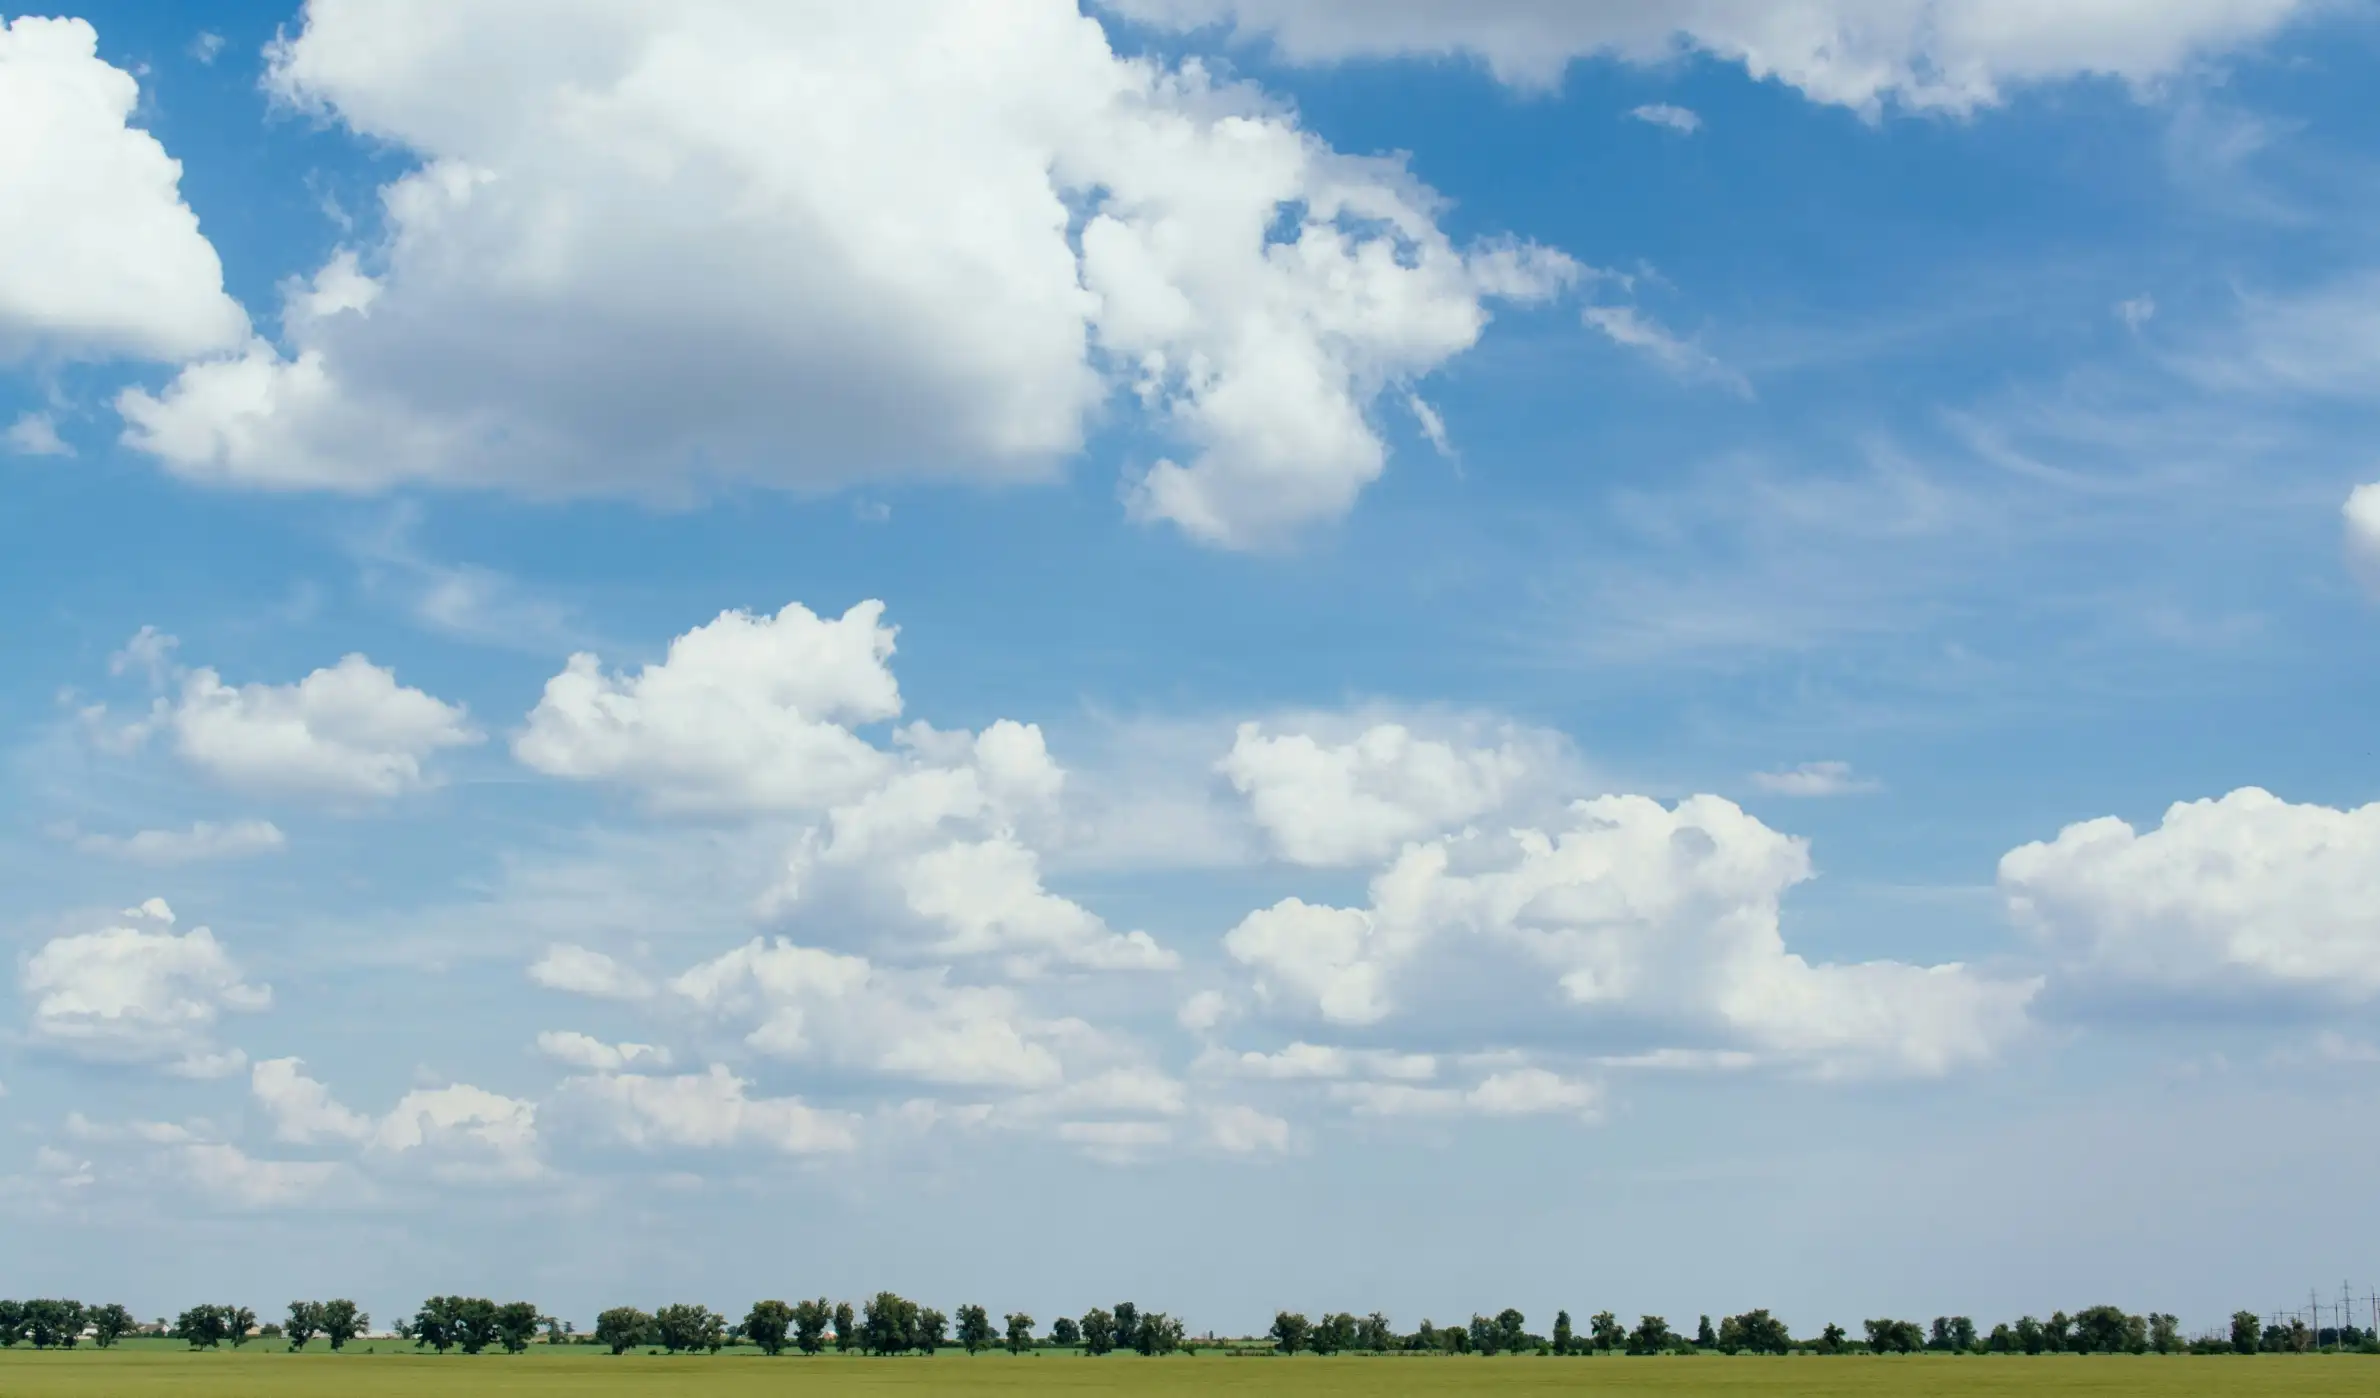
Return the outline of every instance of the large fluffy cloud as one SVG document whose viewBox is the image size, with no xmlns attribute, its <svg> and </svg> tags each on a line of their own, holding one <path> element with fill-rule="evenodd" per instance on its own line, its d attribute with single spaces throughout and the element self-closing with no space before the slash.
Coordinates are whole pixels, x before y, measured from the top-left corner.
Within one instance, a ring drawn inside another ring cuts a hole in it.
<svg viewBox="0 0 2380 1398">
<path fill-rule="evenodd" d="M 1959 965 L 1814 964 L 1787 949 L 1778 924 L 1783 893 L 1811 875 L 1806 847 L 1715 796 L 1692 796 L 1670 809 L 1639 795 L 1576 802 L 1561 828 L 1460 835 L 1410 846 L 1372 882 L 1370 907 L 1340 908 L 1290 899 L 1248 915 L 1225 939 L 1226 951 L 1253 972 L 1265 997 L 1343 1025 L 1379 1025 L 1427 996 L 1431 982 L 1481 959 L 1519 967 L 1518 980 L 1544 978 L 1570 1013 L 1684 1027 L 1814 1071 L 1935 1073 L 1988 1058 L 2023 1028 L 2037 981 L 1990 979 Z M 1526 1013 L 1530 999 L 1501 994 L 1511 1013 Z"/>
<path fill-rule="evenodd" d="M 450 1181 L 522 1181 L 542 1175 L 536 1104 L 467 1084 L 410 1090 L 378 1119 L 359 1114 L 339 1103 L 325 1084 L 308 1076 L 300 1059 L 288 1058 L 260 1061 L 251 1074 L 251 1092 L 273 1123 L 276 1140 L 299 1144 L 345 1143 L 362 1150 L 364 1159 L 392 1167 L 419 1165 L 435 1178 Z"/>
<path fill-rule="evenodd" d="M 1483 748 L 1423 737 L 1400 723 L 1375 723 L 1343 742 L 1331 743 L 1304 732 L 1270 735 L 1257 723 L 1244 723 L 1219 769 L 1249 802 L 1250 812 L 1283 857 L 1301 864 L 1334 865 L 1377 861 L 1410 840 L 1432 835 L 1503 805 L 1510 794 L 1544 759 L 1513 742 Z"/>
<path fill-rule="evenodd" d="M 1262 92 L 1183 66 L 1121 58 L 1072 0 L 782 6 L 759 0 L 532 0 L 497 6 L 453 0 L 311 0 L 299 31 L 273 51 L 270 89 L 420 161 L 383 191 L 384 238 L 335 257 L 286 299 L 283 341 L 192 363 L 162 392 L 123 395 L 129 440 L 189 477 L 256 484 L 356 489 L 415 479 L 554 492 L 678 493 L 718 477 L 813 488 L 890 474 L 1004 480 L 1045 476 L 1082 442 L 1088 419 L 1120 385 L 1173 455 L 1143 462 L 1131 508 L 1221 545 L 1258 545 L 1342 511 L 1382 468 L 1387 448 L 1368 415 L 1383 395 L 1476 342 L 1493 299 L 1542 299 L 1577 274 L 1562 255 L 1511 242 L 1458 248 L 1436 224 L 1436 200 L 1395 161 L 1336 153 Z"/>
<path fill-rule="evenodd" d="M 1999 102 L 2008 87 L 2093 74 L 2145 85 L 2177 72 L 2203 56 L 2264 38 L 2316 0 L 2080 0 L 2062 5 L 1991 0 L 1661 0 L 1622 4 L 1579 3 L 1575 0 L 1109 0 L 1114 8 L 1137 19 L 1182 27 L 1218 23 L 1271 39 L 1286 56 L 1303 61 L 1394 55 L 1473 55 L 1508 81 L 1529 85 L 1553 84 L 1571 61 L 1593 55 L 1656 63 L 1684 51 L 1700 51 L 1795 87 L 1812 99 L 1872 112 L 1887 100 L 1918 109 L 1964 112 Z"/>
<path fill-rule="evenodd" d="M 2283 991 L 2366 1002 L 2380 995 L 2380 804 L 2345 810 L 2289 803 L 2259 788 L 2243 788 L 2218 799 L 2175 803 L 2157 827 L 2144 832 L 2113 816 L 2067 825 L 2053 841 L 2023 845 L 2002 857 L 1998 879 L 2013 913 L 2081 973 L 2130 985 L 2226 996 Z"/>
<path fill-rule="evenodd" d="M 848 1150 L 858 1141 L 853 1121 L 845 1114 L 818 1110 L 792 1098 L 753 1097 L 748 1083 L 719 1064 L 702 1073 L 662 1076 L 607 1074 L 571 1079 L 560 1092 L 568 1107 L 587 1113 L 605 1130 L 627 1144 L 642 1148 L 719 1149 L 751 1144 L 794 1156 Z"/>
<path fill-rule="evenodd" d="M 0 23 L 0 168 L 0 364 L 31 354 L 187 357 L 238 344 L 248 331 L 245 313 L 223 292 L 221 263 L 178 190 L 181 167 L 150 134 L 127 125 L 140 99 L 135 78 L 97 58 L 97 34 L 84 20 L 26 17 Z"/>
<path fill-rule="evenodd" d="M 29 1032 L 34 1039 L 92 1061 L 155 1064 L 184 1076 L 213 1077 L 236 1071 L 245 1060 L 241 1052 L 215 1043 L 216 1024 L 228 1012 L 254 1012 L 270 1004 L 270 988 L 247 983 L 226 950 L 204 926 L 180 935 L 171 930 L 175 916 L 163 901 L 154 899 L 125 914 L 125 924 L 50 940 L 26 961 L 20 983 L 31 1006 Z"/>
</svg>

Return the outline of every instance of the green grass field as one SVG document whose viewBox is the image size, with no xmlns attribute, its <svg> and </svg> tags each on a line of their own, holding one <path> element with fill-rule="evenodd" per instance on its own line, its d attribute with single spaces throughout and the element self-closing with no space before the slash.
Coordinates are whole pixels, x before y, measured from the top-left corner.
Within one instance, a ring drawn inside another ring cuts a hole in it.
<svg viewBox="0 0 2380 1398">
<path fill-rule="evenodd" d="M 674 1358 L 570 1350 L 469 1358 L 390 1353 L 292 1355 L 261 1350 L 197 1354 L 143 1346 L 109 1353 L 0 1351 L 0 1395 L 11 1398 L 278 1398 L 325 1394 L 347 1398 L 472 1398 L 476 1395 L 719 1395 L 1023 1394 L 1048 1393 L 1381 1395 L 1510 1394 L 1704 1395 L 1925 1395 L 1929 1398 L 1995 1398 L 1999 1395 L 2170 1395 L 2174 1398 L 2319 1398 L 2380 1395 L 2380 1360 L 2366 1357 L 1742 1358 L 1581 1359 L 1432 1357 L 1236 1358 L 1214 1355 L 1160 1359 L 1080 1356 L 767 1359 L 751 1354 Z"/>
</svg>

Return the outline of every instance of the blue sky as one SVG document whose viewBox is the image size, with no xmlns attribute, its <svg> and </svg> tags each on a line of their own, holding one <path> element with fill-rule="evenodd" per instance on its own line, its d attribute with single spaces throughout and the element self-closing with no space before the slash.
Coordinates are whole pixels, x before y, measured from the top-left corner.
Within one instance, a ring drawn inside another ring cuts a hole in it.
<svg viewBox="0 0 2380 1398">
<path fill-rule="evenodd" d="M 99 5 L 0 32 L 0 219 L 0 644 L 0 876 L 17 1002 L 0 1037 L 1 1288 L 120 1298 L 145 1315 L 212 1295 L 353 1294 L 388 1315 L 433 1290 L 521 1294 L 582 1321 L 603 1305 L 895 1289 L 1053 1316 L 1127 1296 L 1229 1330 L 1288 1306 L 1422 1315 L 1778 1311 L 1800 1331 L 1877 1314 L 2008 1316 L 2111 1299 L 2203 1324 L 2366 1274 L 2380 955 L 2380 808 L 2367 807 L 2380 516 L 2370 405 L 2380 385 L 2372 14 L 2300 0 L 2009 8 L 1964 0 L 1836 0 L 1805 6 L 1174 0 L 850 8 L 317 2 L 307 7 Z"/>
</svg>

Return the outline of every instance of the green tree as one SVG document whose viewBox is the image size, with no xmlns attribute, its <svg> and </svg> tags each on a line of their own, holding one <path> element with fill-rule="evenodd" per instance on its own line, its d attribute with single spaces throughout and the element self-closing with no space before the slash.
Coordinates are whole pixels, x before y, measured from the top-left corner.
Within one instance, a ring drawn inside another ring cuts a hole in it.
<svg viewBox="0 0 2380 1398">
<path fill-rule="evenodd" d="M 347 1343 L 365 1334 L 369 1328 L 371 1318 L 350 1299 L 336 1298 L 318 1304 L 317 1321 L 322 1333 L 333 1352 L 341 1351 Z"/>
<path fill-rule="evenodd" d="M 835 1305 L 833 1316 L 837 1352 L 847 1352 L 860 1346 L 861 1338 L 852 1306 L 847 1302 L 840 1302 Z"/>
<path fill-rule="evenodd" d="M 1594 1351 L 1605 1352 L 1620 1349 L 1626 1342 L 1626 1329 L 1618 1322 L 1614 1313 L 1607 1310 L 1596 1314 L 1590 1321 L 1590 1342 Z"/>
<path fill-rule="evenodd" d="M 493 1317 L 494 1337 L 507 1353 L 521 1354 L 535 1336 L 541 1319 L 541 1314 L 534 1302 L 516 1301 L 495 1307 Z"/>
<path fill-rule="evenodd" d="M 425 1301 L 413 1318 L 409 1326 L 416 1348 L 427 1346 L 441 1355 L 457 1343 L 459 1297 L 433 1296 Z"/>
<path fill-rule="evenodd" d="M 2072 1321 L 2062 1310 L 2053 1313 L 2052 1317 L 2042 1326 L 2045 1350 L 2053 1353 L 2066 1352 L 2073 1348 Z"/>
<path fill-rule="evenodd" d="M 1137 1329 L 1139 1321 L 1139 1310 L 1136 1304 L 1130 1301 L 1117 1303 L 1113 1311 L 1115 1325 L 1114 1348 L 1128 1350 L 1137 1348 Z"/>
<path fill-rule="evenodd" d="M 1381 1312 L 1376 1311 L 1369 1314 L 1358 1326 L 1357 1347 L 1373 1353 L 1386 1353 L 1395 1346 L 1396 1336 L 1388 1318 Z"/>
<path fill-rule="evenodd" d="M 948 1319 L 942 1311 L 929 1307 L 920 1307 L 912 1314 L 911 1347 L 930 1355 L 945 1342 L 948 1332 Z"/>
<path fill-rule="evenodd" d="M 780 1300 L 762 1300 L 752 1305 L 742 1325 L 744 1337 L 772 1358 L 782 1353 L 793 1325 L 793 1307 Z"/>
<path fill-rule="evenodd" d="M 2014 1352 L 2019 1346 L 2014 1332 L 2009 1324 L 2003 1322 L 1995 1324 L 1986 1343 L 1991 1353 L 2004 1354 Z"/>
<path fill-rule="evenodd" d="M 706 1349 L 715 1352 L 725 1343 L 725 1318 L 699 1304 L 674 1303 L 657 1309 L 652 1318 L 652 1331 L 664 1349 L 672 1354 Z"/>
<path fill-rule="evenodd" d="M 2241 1354 L 2255 1354 L 2260 1346 L 2260 1320 L 2254 1312 L 2242 1310 L 2234 1313 L 2231 1319 L 2231 1342 L 2234 1352 Z"/>
<path fill-rule="evenodd" d="M 834 1318 L 834 1312 L 829 1302 L 824 1298 L 797 1303 L 792 1310 L 795 1346 L 805 1355 L 817 1355 L 823 1350 L 827 1331 Z"/>
<path fill-rule="evenodd" d="M 1625 1345 L 1626 1353 L 1633 1356 L 1645 1356 L 1661 1354 L 1674 1347 L 1677 1337 L 1663 1317 L 1651 1315 L 1640 1316 L 1640 1324 L 1628 1335 Z"/>
<path fill-rule="evenodd" d="M 1005 1314 L 1005 1346 L 1012 1355 L 1020 1355 L 1034 1346 L 1033 1329 L 1035 1321 L 1031 1315 L 1021 1312 Z"/>
<path fill-rule="evenodd" d="M 489 1298 L 449 1298 L 453 1305 L 451 1316 L 452 1333 L 456 1345 L 467 1355 L 478 1355 L 501 1338 L 498 1322 L 499 1307 Z"/>
<path fill-rule="evenodd" d="M 648 1343 L 653 1335 L 654 1318 L 634 1307 L 615 1307 L 601 1312 L 597 1318 L 595 1336 L 598 1343 L 607 1347 L 615 1357 L 631 1348 Z"/>
<path fill-rule="evenodd" d="M 1848 1339 L 1847 1332 L 1838 1324 L 1830 1322 L 1825 1326 L 1817 1343 L 1819 1353 L 1834 1355 L 1841 1354 L 1844 1350 Z"/>
<path fill-rule="evenodd" d="M 1269 1333 L 1276 1343 L 1276 1352 L 1285 1355 L 1294 1355 L 1306 1345 L 1313 1326 L 1302 1313 L 1279 1311 Z"/>
<path fill-rule="evenodd" d="M 1049 1341 L 1054 1347 L 1069 1348 L 1081 1343 L 1081 1336 L 1079 1325 L 1073 1318 L 1061 1316 L 1053 1322 Z"/>
<path fill-rule="evenodd" d="M 1742 1351 L 1767 1354 L 1785 1354 L 1791 1351 L 1791 1339 L 1785 1324 L 1771 1315 L 1765 1308 L 1723 1318 L 1718 1331 L 1718 1347 L 1731 1354 Z"/>
<path fill-rule="evenodd" d="M 291 1301 L 288 1308 L 288 1320 L 282 1329 L 291 1351 L 301 1351 L 320 1331 L 320 1309 L 318 1303 L 307 1301 Z"/>
<path fill-rule="evenodd" d="M 882 1291 L 865 1304 L 859 1327 L 860 1342 L 868 1353 L 884 1357 L 909 1349 L 917 1315 L 916 1304 L 889 1291 Z"/>
<path fill-rule="evenodd" d="M 1535 1339 L 1527 1332 L 1525 1317 L 1518 1309 L 1507 1307 L 1499 1313 L 1494 1322 L 1497 1352 L 1506 1353 L 1518 1353 L 1535 1348 Z"/>
<path fill-rule="evenodd" d="M 226 1337 L 235 1348 L 242 1347 L 252 1336 L 257 1320 L 254 1310 L 244 1307 L 223 1307 L 226 1314 Z"/>
<path fill-rule="evenodd" d="M 1139 1315 L 1134 1331 L 1133 1348 L 1139 1354 L 1152 1357 L 1174 1353 L 1181 1346 L 1184 1336 L 1183 1323 L 1164 1312 L 1150 1312 Z"/>
<path fill-rule="evenodd" d="M 1558 1310 L 1551 1337 L 1551 1344 L 1554 1355 L 1563 1356 L 1570 1354 L 1574 1346 L 1574 1335 L 1573 1324 L 1570 1314 L 1566 1309 Z"/>
<path fill-rule="evenodd" d="M 0 1300 L 0 1348 L 12 1347 L 24 1338 L 24 1312 L 23 1303 L 12 1300 Z"/>
<path fill-rule="evenodd" d="M 1084 1352 L 1091 1357 L 1109 1354 L 1114 1348 L 1115 1324 L 1113 1316 L 1104 1309 L 1094 1308 L 1082 1317 L 1079 1326 Z"/>
<path fill-rule="evenodd" d="M 1915 1352 L 1923 1347 L 1926 1333 L 1916 1322 L 1890 1319 L 1871 1319 L 1864 1323 L 1868 1348 L 1871 1352 L 1881 1354 L 1897 1353 L 1906 1354 Z"/>
<path fill-rule="evenodd" d="M 36 1349 L 73 1348 L 79 1341 L 85 1321 L 85 1307 L 81 1302 L 61 1299 L 38 1299 L 25 1302 L 22 1309 L 24 1331 Z"/>
<path fill-rule="evenodd" d="M 1978 1336 L 1975 1322 L 1968 1316 L 1953 1316 L 1950 1325 L 1950 1336 L 1951 1348 L 1958 1353 L 1974 1353 L 1978 1347 Z"/>
<path fill-rule="evenodd" d="M 2034 1317 L 2027 1315 L 2020 1317 L 2015 1326 L 2015 1337 L 2019 1348 L 2028 1355 L 2039 1355 L 2048 1348 L 2048 1335 L 2044 1326 Z"/>
<path fill-rule="evenodd" d="M 2185 1347 L 2179 1333 L 2177 1316 L 2166 1313 L 2153 1313 L 2147 1317 L 2149 1336 L 2149 1347 L 2159 1354 L 2170 1354 L 2182 1352 Z"/>
<path fill-rule="evenodd" d="M 994 1345 L 998 1340 L 985 1307 L 968 1303 L 959 1307 L 956 1313 L 956 1338 L 961 1348 L 971 1356 Z"/>
<path fill-rule="evenodd" d="M 172 1336 L 182 1340 L 193 1350 L 216 1348 L 227 1337 L 229 1318 L 226 1307 L 203 1304 L 186 1309 L 179 1315 L 171 1332 Z"/>
<path fill-rule="evenodd" d="M 1698 1348 L 1708 1349 L 1717 1347 L 1718 1341 L 1709 1316 L 1705 1314 L 1700 1316 L 1695 1342 Z"/>
<path fill-rule="evenodd" d="M 95 1345 L 101 1348 L 112 1348 L 122 1336 L 135 1330 L 137 1323 L 127 1308 L 119 1304 L 110 1303 L 93 1308 L 88 1315 Z"/>
</svg>

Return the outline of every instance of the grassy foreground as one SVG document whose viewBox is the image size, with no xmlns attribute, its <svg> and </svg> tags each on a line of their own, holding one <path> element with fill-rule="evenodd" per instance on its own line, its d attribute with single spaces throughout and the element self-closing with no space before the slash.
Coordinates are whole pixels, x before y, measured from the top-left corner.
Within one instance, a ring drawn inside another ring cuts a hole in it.
<svg viewBox="0 0 2380 1398">
<path fill-rule="evenodd" d="M 109 1353 L 0 1351 L 0 1394 L 10 1398 L 274 1398 L 329 1394 L 344 1398 L 473 1398 L 477 1395 L 718 1395 L 1026 1394 L 1047 1393 L 1385 1395 L 1583 1393 L 1685 1397 L 1689 1395 L 1913 1395 L 1996 1398 L 2000 1395 L 2170 1395 L 2174 1398 L 2320 1397 L 2380 1394 L 2380 1359 L 2345 1357 L 1735 1358 L 1584 1359 L 1428 1357 L 1082 1359 L 1072 1355 L 900 1358 L 620 1357 L 574 1349 L 513 1357 L 245 1352 L 197 1354 L 147 1348 Z"/>
</svg>

